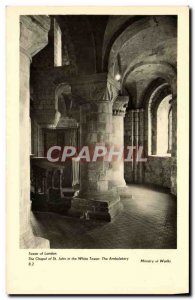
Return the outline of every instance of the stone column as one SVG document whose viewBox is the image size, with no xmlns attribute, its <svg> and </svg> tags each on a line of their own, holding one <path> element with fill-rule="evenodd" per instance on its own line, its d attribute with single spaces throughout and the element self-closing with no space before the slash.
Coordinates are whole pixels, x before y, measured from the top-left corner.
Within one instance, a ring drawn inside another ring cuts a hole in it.
<svg viewBox="0 0 195 300">
<path fill-rule="evenodd" d="M 141 146 L 143 150 L 142 154 L 144 159 L 146 154 L 146 150 L 144 146 L 145 145 L 144 140 L 145 142 L 144 129 L 144 113 L 145 115 L 144 109 L 139 109 L 139 133 L 138 144 L 139 148 Z M 143 183 L 144 179 L 144 163 L 145 162 L 142 161 L 138 162 L 138 181 L 139 183 Z"/>
<path fill-rule="evenodd" d="M 80 147 L 86 146 L 90 148 L 90 162 L 82 159 L 80 161 L 80 190 L 78 196 L 74 197 L 71 204 L 70 214 L 87 219 L 101 219 L 110 221 L 111 219 L 121 207 L 119 194 L 118 194 L 117 189 L 110 186 L 109 182 L 112 172 L 112 168 L 109 162 L 102 158 L 100 158 L 96 161 L 92 161 L 93 151 L 96 146 L 105 146 L 109 149 L 112 144 L 112 99 L 107 96 L 110 95 L 106 89 L 107 82 L 107 78 L 105 74 L 96 74 L 85 79 L 83 83 L 77 86 L 77 92 L 73 85 L 72 89 L 73 93 L 79 92 L 83 95 L 85 94 L 86 101 L 81 105 L 80 112 Z"/>
<path fill-rule="evenodd" d="M 128 146 L 133 146 L 134 142 L 133 127 L 133 110 L 128 110 L 125 116 L 124 121 L 124 144 L 125 148 Z M 125 162 L 124 165 L 124 177 L 126 182 L 129 183 L 133 183 L 133 161 L 131 162 Z"/>
<path fill-rule="evenodd" d="M 42 238 L 34 237 L 30 223 L 30 205 L 31 207 L 30 198 L 30 146 L 31 142 L 30 129 L 30 124 L 29 120 L 30 116 L 30 88 L 29 84 L 30 74 L 30 65 L 33 54 L 34 55 L 48 44 L 48 32 L 50 24 L 48 16 L 21 16 L 20 19 L 20 248 L 49 248 L 49 241 Z"/>
<path fill-rule="evenodd" d="M 125 179 L 126 179 L 128 183 L 142 183 L 143 181 L 143 166 L 144 162 L 141 162 L 137 160 L 137 155 L 140 148 L 140 146 L 144 146 L 144 110 L 142 109 L 136 109 L 128 111 L 125 120 L 125 145 L 128 146 L 135 147 L 133 158 L 132 162 L 125 162 Z"/>
<path fill-rule="evenodd" d="M 113 131 L 112 142 L 116 149 L 116 150 L 121 148 L 119 147 L 124 147 L 124 118 L 129 99 L 129 97 L 125 96 L 118 96 L 116 100 L 113 105 L 113 119 L 112 117 L 113 125 Z M 126 183 L 124 179 L 124 158 L 120 159 L 122 160 L 113 160 L 112 163 L 112 177 L 110 181 L 111 186 L 113 187 L 117 187 L 118 190 L 120 194 L 124 191 L 126 187 Z"/>
</svg>

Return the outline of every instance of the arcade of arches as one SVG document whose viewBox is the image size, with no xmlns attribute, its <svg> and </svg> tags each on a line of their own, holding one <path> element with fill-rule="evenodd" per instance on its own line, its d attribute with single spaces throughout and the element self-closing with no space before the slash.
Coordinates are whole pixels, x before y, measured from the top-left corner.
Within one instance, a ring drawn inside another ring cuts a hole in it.
<svg viewBox="0 0 195 300">
<path fill-rule="evenodd" d="M 100 16 L 78 15 L 40 16 L 20 16 L 20 97 L 21 163 L 20 177 L 21 183 L 20 222 L 21 248 L 176 248 L 176 201 L 177 187 L 176 183 L 177 139 L 177 18 L 173 16 Z M 53 145 L 81 147 L 101 144 L 142 147 L 146 161 L 97 161 L 85 163 L 76 159 L 53 163 L 48 161 L 46 157 L 47 150 Z"/>
</svg>

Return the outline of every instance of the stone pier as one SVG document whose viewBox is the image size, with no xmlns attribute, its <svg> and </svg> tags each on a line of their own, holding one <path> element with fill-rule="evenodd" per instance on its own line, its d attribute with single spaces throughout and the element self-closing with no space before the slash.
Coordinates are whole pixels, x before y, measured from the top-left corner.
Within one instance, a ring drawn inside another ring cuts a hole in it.
<svg viewBox="0 0 195 300">
<path fill-rule="evenodd" d="M 144 147 L 144 114 L 144 109 L 135 109 L 133 110 L 129 110 L 126 115 L 125 120 L 125 139 L 126 143 L 125 146 L 128 146 L 135 147 L 135 151 L 134 153 L 132 162 L 125 162 L 125 180 L 126 178 L 127 183 L 141 183 L 143 182 L 144 170 L 144 162 L 141 162 L 137 161 L 137 157 L 139 146 Z"/>
<path fill-rule="evenodd" d="M 116 150 L 122 148 L 120 147 L 124 148 L 124 118 L 129 99 L 129 97 L 125 96 L 118 96 L 116 100 L 113 105 L 113 129 L 112 142 Z M 112 178 L 110 182 L 111 186 L 117 188 L 120 194 L 124 192 L 126 188 L 126 183 L 124 177 L 124 156 L 123 158 L 118 160 L 116 159 L 112 161 Z"/>
<path fill-rule="evenodd" d="M 49 241 L 39 237 L 35 237 L 33 234 L 30 223 L 30 208 L 31 204 L 30 199 L 30 147 L 31 143 L 30 138 L 30 88 L 29 84 L 30 74 L 30 65 L 33 54 L 34 55 L 47 45 L 48 41 L 48 33 L 50 25 L 49 17 L 43 16 L 21 16 L 20 19 L 20 248 L 49 248 Z"/>
<path fill-rule="evenodd" d="M 87 146 L 90 150 L 90 163 L 81 158 L 80 163 L 80 190 L 78 196 L 74 197 L 71 204 L 70 214 L 87 219 L 100 219 L 110 221 L 113 216 L 121 209 L 120 198 L 116 188 L 110 187 L 110 179 L 112 175 L 112 165 L 101 156 L 97 161 L 91 161 L 96 146 L 105 146 L 109 149 L 112 144 L 112 108 L 114 99 L 109 98 L 109 92 L 107 89 L 107 77 L 103 74 L 96 74 L 86 79 L 87 83 L 77 84 L 76 91 L 74 85 L 71 87 L 74 95 L 79 89 L 80 92 L 85 90 L 88 94 L 85 95 L 85 99 L 80 108 L 80 147 Z"/>
</svg>

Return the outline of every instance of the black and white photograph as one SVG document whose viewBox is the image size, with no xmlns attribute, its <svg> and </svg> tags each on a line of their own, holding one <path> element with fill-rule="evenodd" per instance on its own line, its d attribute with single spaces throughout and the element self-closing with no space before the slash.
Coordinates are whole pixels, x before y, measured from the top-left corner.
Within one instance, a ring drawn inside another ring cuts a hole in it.
<svg viewBox="0 0 195 300">
<path fill-rule="evenodd" d="M 90 6 L 57 6 L 32 6 L 6 7 L 6 68 L 7 72 L 6 97 L 6 289 L 7 295 L 102 295 L 173 295 L 190 293 L 190 181 L 190 134 L 191 130 L 190 119 L 191 110 L 190 95 L 190 9 L 186 6 Z"/>
<path fill-rule="evenodd" d="M 177 15 L 20 15 L 20 121 L 21 177 L 22 185 L 20 211 L 20 248 L 81 249 L 177 249 Z M 30 164 L 22 163 L 25 157 Z"/>
</svg>

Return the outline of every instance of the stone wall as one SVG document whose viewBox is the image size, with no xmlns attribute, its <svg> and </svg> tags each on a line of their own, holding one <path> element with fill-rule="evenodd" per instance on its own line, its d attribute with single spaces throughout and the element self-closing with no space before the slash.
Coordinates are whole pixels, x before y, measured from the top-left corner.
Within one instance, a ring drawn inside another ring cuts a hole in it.
<svg viewBox="0 0 195 300">
<path fill-rule="evenodd" d="M 41 129 L 38 123 L 32 118 L 31 119 L 31 155 L 39 156 L 43 156 L 40 154 L 43 154 L 39 151 L 40 147 L 40 131 Z M 41 148 L 42 150 L 42 147 Z"/>
<path fill-rule="evenodd" d="M 165 156 L 147 156 L 147 148 L 146 146 L 148 142 L 146 118 L 145 119 L 145 125 L 143 118 L 143 110 L 129 110 L 126 114 L 124 122 L 125 132 L 124 141 L 124 145 L 135 146 L 145 145 L 143 150 L 147 158 L 146 162 L 135 162 L 135 158 L 133 162 L 125 162 L 124 167 L 124 176 L 127 183 L 146 183 L 153 184 L 169 188 L 171 188 L 172 193 L 176 194 L 171 187 L 176 181 L 176 172 L 173 172 L 173 157 Z M 139 123 L 138 130 L 135 129 Z M 135 119 L 135 115 L 139 119 Z M 136 136 L 136 132 L 139 134 Z"/>
<path fill-rule="evenodd" d="M 145 163 L 144 182 L 146 183 L 155 184 L 164 187 L 171 188 L 171 157 L 162 157 L 154 156 L 150 156 L 147 158 L 147 162 Z"/>
<path fill-rule="evenodd" d="M 172 111 L 172 149 L 172 153 L 171 172 L 171 192 L 175 195 L 177 195 L 177 97 L 175 96 L 173 96 Z"/>
</svg>

